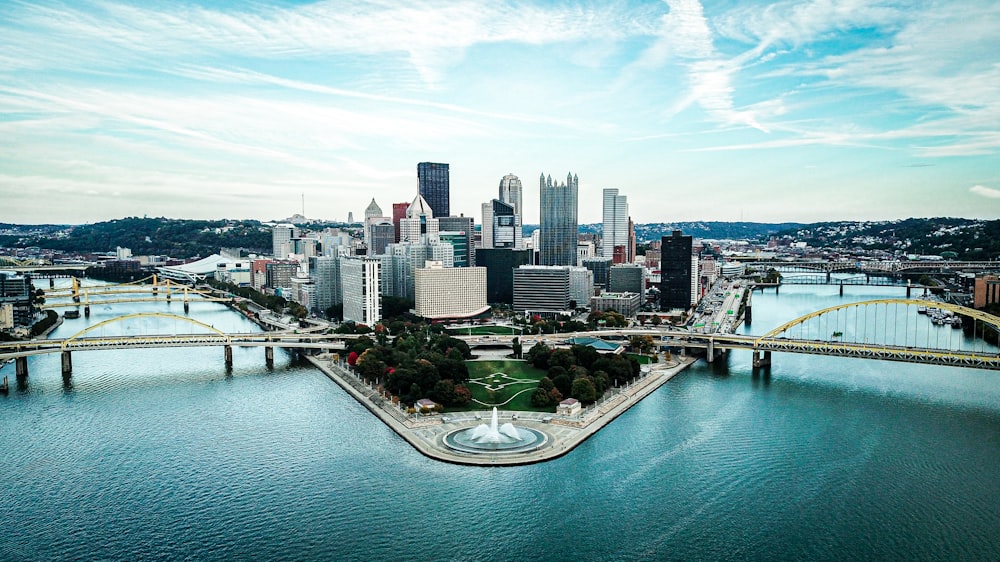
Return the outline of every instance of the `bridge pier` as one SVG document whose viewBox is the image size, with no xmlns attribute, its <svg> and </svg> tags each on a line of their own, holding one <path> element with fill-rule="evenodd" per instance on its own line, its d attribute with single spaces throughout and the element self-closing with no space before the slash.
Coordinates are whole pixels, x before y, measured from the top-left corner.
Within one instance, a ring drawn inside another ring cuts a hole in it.
<svg viewBox="0 0 1000 562">
<path fill-rule="evenodd" d="M 183 304 L 183 308 L 185 313 L 187 313 L 189 312 L 189 308 L 190 306 L 188 301 L 186 299 Z"/>
<path fill-rule="evenodd" d="M 832 277 L 832 273 L 831 271 L 827 271 L 826 274 L 826 282 L 829 283 L 831 282 Z"/>
<path fill-rule="evenodd" d="M 61 351 L 61 358 L 62 374 L 67 375 L 71 374 L 72 370 L 72 360 L 70 351 Z"/>
<path fill-rule="evenodd" d="M 744 321 L 747 326 L 750 326 L 752 323 L 752 307 L 748 301 L 746 306 L 744 310 Z"/>
<path fill-rule="evenodd" d="M 86 304 L 84 307 L 84 313 L 85 317 L 89 318 L 91 310 L 89 304 Z"/>
<path fill-rule="evenodd" d="M 233 359 L 232 348 L 229 344 L 224 347 L 224 354 L 225 364 L 227 369 L 232 367 L 233 363 Z"/>
<path fill-rule="evenodd" d="M 771 351 L 764 351 L 762 356 L 760 351 L 755 350 L 753 353 L 753 368 L 771 367 Z"/>
<path fill-rule="evenodd" d="M 910 298 L 911 296 L 911 285 L 909 284 L 907 284 L 906 291 L 906 298 Z"/>
<path fill-rule="evenodd" d="M 272 368 L 274 364 L 274 347 L 265 347 L 265 363 L 268 368 Z"/>
<path fill-rule="evenodd" d="M 706 361 L 711 364 L 714 360 L 715 353 L 714 344 L 714 340 L 710 339 L 707 344 L 706 353 Z"/>
<path fill-rule="evenodd" d="M 842 281 L 839 285 L 839 295 L 842 296 L 844 295 L 844 285 Z"/>
<path fill-rule="evenodd" d="M 54 288 L 54 277 L 50 277 L 49 280 L 50 288 Z"/>
<path fill-rule="evenodd" d="M 27 378 L 28 374 L 28 362 L 27 357 L 18 357 L 15 359 L 16 375 L 17 379 L 21 380 Z"/>
</svg>

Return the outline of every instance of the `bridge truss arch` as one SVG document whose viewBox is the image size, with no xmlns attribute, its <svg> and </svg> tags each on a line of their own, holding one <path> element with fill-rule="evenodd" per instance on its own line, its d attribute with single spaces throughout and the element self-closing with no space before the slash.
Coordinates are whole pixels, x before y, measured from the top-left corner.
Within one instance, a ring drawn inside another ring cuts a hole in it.
<svg viewBox="0 0 1000 562">
<path fill-rule="evenodd" d="M 90 333 L 112 324 L 138 319 L 153 318 L 158 318 L 182 321 L 208 330 L 209 334 L 204 334 L 209 336 L 214 340 L 227 345 L 231 343 L 231 336 L 215 327 L 189 317 L 173 314 L 154 312 L 145 312 L 114 317 L 88 327 L 65 339 L 61 344 L 62 350 L 69 350 L 77 347 L 85 341 L 85 336 Z M 97 338 L 98 342 L 106 345 L 121 339 L 120 337 L 110 336 Z M 93 338 L 86 338 L 88 342 Z M 155 339 L 156 336 L 149 336 Z"/>
<path fill-rule="evenodd" d="M 994 369 L 1000 369 L 1000 353 L 983 338 L 987 330 L 1000 331 L 1000 318 L 967 307 L 935 301 L 892 298 L 847 303 L 812 312 L 785 323 L 756 338 L 753 343 L 754 351 L 768 351 L 810 353 Z M 936 322 L 930 315 L 920 314 L 922 307 L 944 311 Z M 969 323 L 960 317 L 976 320 L 982 323 Z"/>
</svg>

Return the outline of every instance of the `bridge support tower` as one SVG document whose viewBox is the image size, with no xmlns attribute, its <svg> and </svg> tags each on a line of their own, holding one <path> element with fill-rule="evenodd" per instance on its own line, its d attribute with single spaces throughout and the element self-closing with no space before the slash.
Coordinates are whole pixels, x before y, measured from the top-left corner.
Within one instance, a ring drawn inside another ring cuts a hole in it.
<svg viewBox="0 0 1000 562">
<path fill-rule="evenodd" d="M 715 353 L 714 344 L 714 340 L 709 339 L 707 344 L 706 351 L 706 361 L 711 364 L 714 360 Z"/>
<path fill-rule="evenodd" d="M 844 284 L 845 283 L 841 282 L 839 284 L 839 295 L 842 296 L 844 295 Z"/>
<path fill-rule="evenodd" d="M 272 368 L 274 364 L 274 347 L 265 347 L 265 363 L 268 368 Z"/>
<path fill-rule="evenodd" d="M 224 354 L 225 364 L 227 369 L 231 368 L 233 364 L 233 359 L 232 346 L 226 345 L 224 348 Z"/>
<path fill-rule="evenodd" d="M 72 359 L 70 351 L 61 351 L 61 360 L 62 372 L 63 376 L 71 374 L 72 370 Z"/>
<path fill-rule="evenodd" d="M 91 311 L 89 303 L 84 306 L 84 316 L 88 318 L 89 318 Z"/>
</svg>

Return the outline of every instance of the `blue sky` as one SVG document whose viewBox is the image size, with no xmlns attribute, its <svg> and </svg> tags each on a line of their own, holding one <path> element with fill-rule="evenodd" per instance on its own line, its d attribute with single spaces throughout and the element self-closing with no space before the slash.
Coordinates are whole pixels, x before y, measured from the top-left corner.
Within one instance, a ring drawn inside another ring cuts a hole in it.
<svg viewBox="0 0 1000 562">
<path fill-rule="evenodd" d="M 301 210 L 304 193 L 307 217 L 339 220 L 360 215 L 373 196 L 384 210 L 417 194 L 416 164 L 422 160 L 451 163 L 451 212 L 477 216 L 506 173 L 518 174 L 525 187 L 525 223 L 538 222 L 538 174 L 564 178 L 569 170 L 580 176 L 580 222 L 600 222 L 602 187 L 619 187 L 636 223 L 705 220 L 789 221 L 872 220 L 924 216 L 1000 217 L 1000 4 L 994 0 L 912 1 L 867 0 L 598 2 L 465 1 L 285 2 L 7 1 L 0 3 L 0 222 L 90 222 L 126 216 L 281 219 Z"/>
</svg>

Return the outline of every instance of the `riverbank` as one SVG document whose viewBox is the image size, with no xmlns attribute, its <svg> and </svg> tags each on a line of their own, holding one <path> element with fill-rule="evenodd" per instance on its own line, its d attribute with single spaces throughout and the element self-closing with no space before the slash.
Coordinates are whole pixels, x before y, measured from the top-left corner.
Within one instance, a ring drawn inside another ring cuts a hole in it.
<svg viewBox="0 0 1000 562">
<path fill-rule="evenodd" d="M 463 453 L 445 445 L 445 436 L 456 431 L 481 424 L 491 415 L 485 411 L 456 412 L 443 415 L 407 415 L 401 407 L 382 396 L 377 389 L 363 382 L 350 371 L 346 364 L 330 355 L 306 356 L 305 358 L 423 455 L 441 461 L 455 464 L 479 466 L 513 466 L 545 462 L 565 455 L 697 360 L 691 356 L 644 366 L 641 377 L 627 386 L 615 389 L 600 401 L 571 417 L 544 412 L 498 411 L 501 423 L 509 422 L 538 431 L 547 438 L 532 451 L 517 453 Z"/>
</svg>

